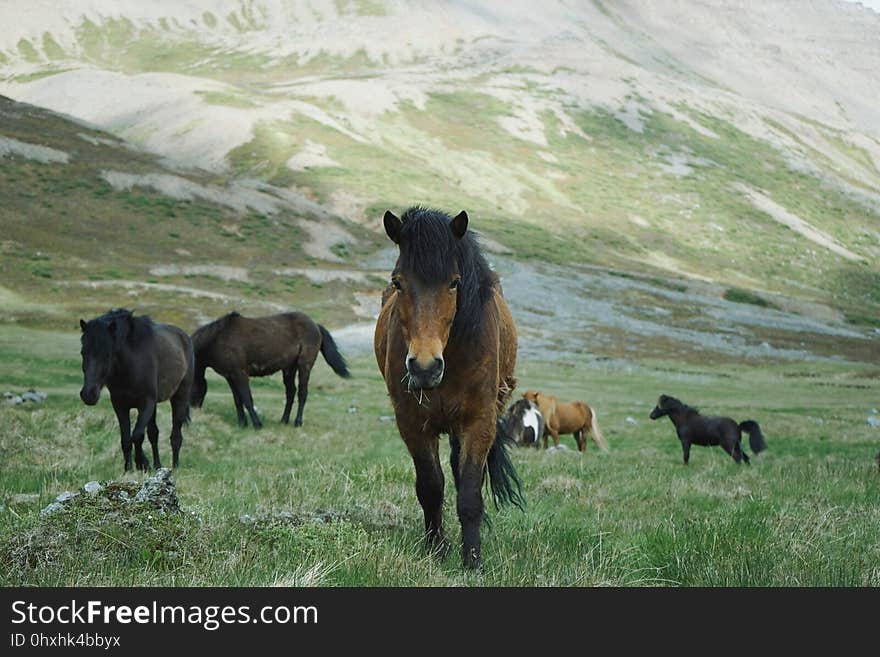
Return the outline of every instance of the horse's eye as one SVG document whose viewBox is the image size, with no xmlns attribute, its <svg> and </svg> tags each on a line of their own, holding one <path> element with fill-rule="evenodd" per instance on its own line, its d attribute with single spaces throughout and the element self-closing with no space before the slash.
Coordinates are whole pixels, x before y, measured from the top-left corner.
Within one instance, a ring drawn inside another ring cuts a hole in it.
<svg viewBox="0 0 880 657">
<path fill-rule="evenodd" d="M 397 279 L 392 279 L 391 282 L 395 289 L 400 290 L 401 290 L 401 285 L 399 280 Z"/>
<path fill-rule="evenodd" d="M 460 284 L 460 279 L 456 278 L 450 284 L 450 290 L 454 290 L 458 288 Z"/>
</svg>

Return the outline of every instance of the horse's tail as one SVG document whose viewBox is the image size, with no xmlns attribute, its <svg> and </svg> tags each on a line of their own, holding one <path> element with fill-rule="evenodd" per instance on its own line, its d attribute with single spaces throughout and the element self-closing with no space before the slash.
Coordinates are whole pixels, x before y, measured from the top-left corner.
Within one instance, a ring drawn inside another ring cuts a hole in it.
<svg viewBox="0 0 880 657">
<path fill-rule="evenodd" d="M 739 430 L 749 433 L 749 442 L 752 452 L 756 454 L 762 451 L 767 447 L 765 439 L 761 430 L 757 422 L 753 420 L 747 420 L 739 424 Z"/>
<path fill-rule="evenodd" d="M 502 426 L 502 422 L 499 417 L 496 423 L 496 435 L 488 454 L 486 467 L 488 471 L 490 488 L 496 509 L 500 504 L 512 504 L 523 510 L 524 500 L 520 480 L 508 453 L 508 447 L 516 443 Z"/>
<path fill-rule="evenodd" d="M 598 425 L 597 414 L 594 408 L 588 405 L 587 407 L 591 413 L 591 419 L 590 430 L 595 444 L 603 451 L 607 452 L 609 451 L 609 447 Z"/>
<path fill-rule="evenodd" d="M 320 350 L 325 360 L 337 375 L 343 378 L 350 378 L 350 373 L 347 367 L 347 363 L 340 353 L 334 340 L 328 330 L 322 325 L 318 324 L 322 339 Z"/>
</svg>

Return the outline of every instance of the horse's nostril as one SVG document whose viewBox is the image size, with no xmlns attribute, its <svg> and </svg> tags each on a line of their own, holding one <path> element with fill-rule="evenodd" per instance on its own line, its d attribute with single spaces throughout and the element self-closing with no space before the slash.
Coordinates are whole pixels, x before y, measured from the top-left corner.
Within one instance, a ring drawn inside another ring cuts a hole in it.
<svg viewBox="0 0 880 657">
<path fill-rule="evenodd" d="M 412 376 L 424 376 L 435 375 L 439 372 L 443 372 L 444 360 L 440 357 L 435 357 L 425 365 L 421 364 L 416 357 L 408 357 L 406 362 L 408 371 Z"/>
</svg>

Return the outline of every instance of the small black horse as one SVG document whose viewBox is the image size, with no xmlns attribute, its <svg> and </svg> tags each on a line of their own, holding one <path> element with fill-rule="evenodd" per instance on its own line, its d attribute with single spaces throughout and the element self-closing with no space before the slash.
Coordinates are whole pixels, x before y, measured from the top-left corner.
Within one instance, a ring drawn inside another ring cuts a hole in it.
<svg viewBox="0 0 880 657">
<path fill-rule="evenodd" d="M 130 310 L 116 309 L 89 321 L 80 320 L 84 382 L 80 395 L 83 402 L 91 406 L 99 401 L 101 389 L 106 385 L 119 423 L 125 471 L 132 470 L 132 447 L 134 443 L 136 465 L 139 470 L 148 470 L 148 462 L 143 451 L 145 431 L 151 442 L 154 468 L 161 468 L 158 449 L 158 429 L 155 415 L 157 402 L 170 400 L 172 408 L 172 429 L 170 437 L 174 467 L 178 466 L 182 435 L 181 426 L 189 422 L 190 394 L 194 376 L 194 360 L 192 344 L 187 333 L 175 326 L 155 323 L 147 316 L 134 317 Z M 139 412 L 133 432 L 130 426 L 130 412 L 133 408 Z"/>
<path fill-rule="evenodd" d="M 192 389 L 191 402 L 197 409 L 202 406 L 207 391 L 206 368 L 210 367 L 226 379 L 232 393 L 240 426 L 247 426 L 245 408 L 249 413 L 254 428 L 260 428 L 262 423 L 254 407 L 248 378 L 266 376 L 282 371 L 286 394 L 286 401 L 281 421 L 287 425 L 295 396 L 298 402 L 294 426 L 302 426 L 304 408 L 308 394 L 309 377 L 319 352 L 337 375 L 344 378 L 350 377 L 347 365 L 329 331 L 302 312 L 293 312 L 263 317 L 251 318 L 232 312 L 196 330 L 192 335 L 196 361 L 195 382 Z M 295 379 L 298 375 L 299 391 Z"/>
<path fill-rule="evenodd" d="M 682 445 L 684 465 L 688 465 L 691 445 L 710 446 L 720 445 L 738 464 L 742 462 L 750 463 L 748 455 L 741 448 L 741 432 L 748 432 L 751 451 L 756 454 L 766 448 L 765 439 L 757 422 L 749 420 L 739 423 L 728 417 L 701 416 L 698 410 L 684 404 L 678 399 L 665 395 L 661 395 L 656 406 L 650 414 L 650 419 L 655 420 L 665 415 L 669 416 L 676 429 Z"/>
</svg>

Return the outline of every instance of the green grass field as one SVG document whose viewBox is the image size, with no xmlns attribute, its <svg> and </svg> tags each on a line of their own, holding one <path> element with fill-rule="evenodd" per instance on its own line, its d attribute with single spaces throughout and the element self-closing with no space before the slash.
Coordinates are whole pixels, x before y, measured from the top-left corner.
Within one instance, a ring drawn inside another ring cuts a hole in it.
<svg viewBox="0 0 880 657">
<path fill-rule="evenodd" d="M 122 471 L 117 426 L 105 392 L 97 408 L 84 407 L 77 394 L 81 382 L 77 335 L 1 327 L 0 332 L 0 389 L 35 387 L 51 394 L 40 407 L 0 405 L 0 585 L 23 585 L 323 585 L 681 586 L 880 585 L 880 479 L 875 462 L 879 432 L 864 421 L 878 397 L 877 369 L 869 366 L 797 364 L 730 368 L 659 363 L 578 366 L 521 361 L 517 370 L 521 390 L 530 387 L 585 400 L 595 406 L 612 451 L 604 456 L 591 444 L 583 457 L 574 451 L 574 439 L 564 438 L 572 451 L 551 453 L 519 448 L 512 454 L 525 488 L 526 511 L 492 509 L 483 532 L 485 566 L 481 574 L 462 571 L 458 554 L 459 534 L 449 467 L 445 521 L 453 548 L 443 559 L 426 554 L 421 545 L 422 516 L 414 492 L 414 471 L 393 423 L 380 419 L 392 412 L 372 358 L 354 357 L 352 380 L 339 380 L 321 360 L 314 369 L 303 429 L 280 425 L 283 395 L 280 377 L 255 381 L 255 399 L 267 426 L 260 432 L 238 429 L 226 383 L 212 377 L 205 408 L 192 414 L 175 477 L 183 513 L 164 515 L 145 509 L 110 515 L 88 506 L 43 519 L 38 511 L 64 489 L 76 490 L 87 481 L 120 478 Z M 680 446 L 669 421 L 650 422 L 646 417 L 660 392 L 674 394 L 710 412 L 760 420 L 770 447 L 747 467 L 738 467 L 718 448 L 693 448 L 690 467 L 681 466 Z M 170 462 L 168 407 L 159 409 L 160 451 Z"/>
</svg>

